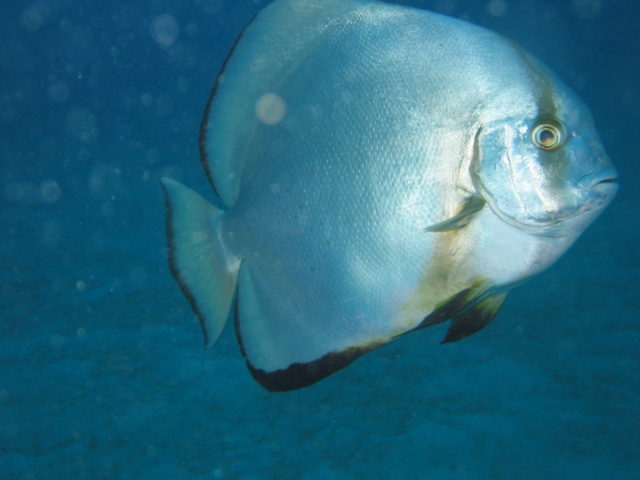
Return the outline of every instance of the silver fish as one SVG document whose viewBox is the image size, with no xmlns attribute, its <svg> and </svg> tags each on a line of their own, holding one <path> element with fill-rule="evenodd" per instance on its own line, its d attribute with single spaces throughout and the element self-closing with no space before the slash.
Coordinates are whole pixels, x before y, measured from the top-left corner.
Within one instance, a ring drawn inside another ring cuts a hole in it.
<svg viewBox="0 0 640 480">
<path fill-rule="evenodd" d="M 617 192 L 616 173 L 599 140 L 590 113 L 577 96 L 536 59 L 502 36 L 459 20 L 425 11 L 368 0 L 276 0 L 261 11 L 239 36 L 216 81 L 200 128 L 202 165 L 223 207 L 218 209 L 181 183 L 165 178 L 170 267 L 201 322 L 207 347 L 215 343 L 232 311 L 240 347 L 253 378 L 270 391 L 286 391 L 310 385 L 344 367 L 363 354 L 388 343 L 405 333 L 452 320 L 444 342 L 453 342 L 481 330 L 493 319 L 511 288 L 552 265 L 603 210 Z"/>
</svg>

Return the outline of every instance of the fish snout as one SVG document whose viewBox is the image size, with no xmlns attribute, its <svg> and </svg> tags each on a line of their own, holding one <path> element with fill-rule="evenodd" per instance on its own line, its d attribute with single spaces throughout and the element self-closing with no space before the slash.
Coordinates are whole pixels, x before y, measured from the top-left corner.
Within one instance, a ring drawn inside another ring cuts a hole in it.
<svg viewBox="0 0 640 480">
<path fill-rule="evenodd" d="M 618 186 L 617 181 L 618 177 L 617 170 L 612 165 L 607 167 L 603 168 L 584 176 L 578 181 L 578 186 L 585 190 L 590 191 L 594 189 L 614 193 L 617 191 Z"/>
</svg>

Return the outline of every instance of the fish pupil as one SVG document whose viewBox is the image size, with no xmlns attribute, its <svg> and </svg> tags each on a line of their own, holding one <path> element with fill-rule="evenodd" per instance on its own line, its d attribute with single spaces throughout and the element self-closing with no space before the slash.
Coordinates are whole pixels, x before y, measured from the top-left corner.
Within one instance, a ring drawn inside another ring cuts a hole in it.
<svg viewBox="0 0 640 480">
<path fill-rule="evenodd" d="M 545 129 L 540 132 L 540 142 L 545 145 L 549 145 L 555 142 L 555 133 L 549 129 Z"/>
</svg>

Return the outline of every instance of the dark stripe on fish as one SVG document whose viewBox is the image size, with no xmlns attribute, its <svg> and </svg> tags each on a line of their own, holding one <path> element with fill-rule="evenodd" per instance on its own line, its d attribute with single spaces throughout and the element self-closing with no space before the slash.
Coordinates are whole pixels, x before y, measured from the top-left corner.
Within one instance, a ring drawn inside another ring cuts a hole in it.
<svg viewBox="0 0 640 480">
<path fill-rule="evenodd" d="M 558 108 L 555 102 L 555 91 L 550 78 L 551 73 L 543 68 L 540 62 L 531 56 L 524 48 L 517 44 L 512 44 L 526 66 L 522 71 L 531 72 L 531 78 L 536 96 L 536 104 L 538 108 L 538 117 L 536 120 L 541 118 L 558 119 Z"/>
</svg>

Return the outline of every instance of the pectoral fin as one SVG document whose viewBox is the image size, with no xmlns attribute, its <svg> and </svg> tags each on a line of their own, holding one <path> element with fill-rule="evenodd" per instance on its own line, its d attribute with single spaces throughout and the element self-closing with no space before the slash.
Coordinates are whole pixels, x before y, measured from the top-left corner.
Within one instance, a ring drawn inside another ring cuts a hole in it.
<svg viewBox="0 0 640 480">
<path fill-rule="evenodd" d="M 482 209 L 486 203 L 482 198 L 475 196 L 467 198 L 461 207 L 458 214 L 447 220 L 430 226 L 425 229 L 425 231 L 434 232 L 445 232 L 459 229 L 467 225 L 472 218 L 474 214 Z"/>
</svg>

